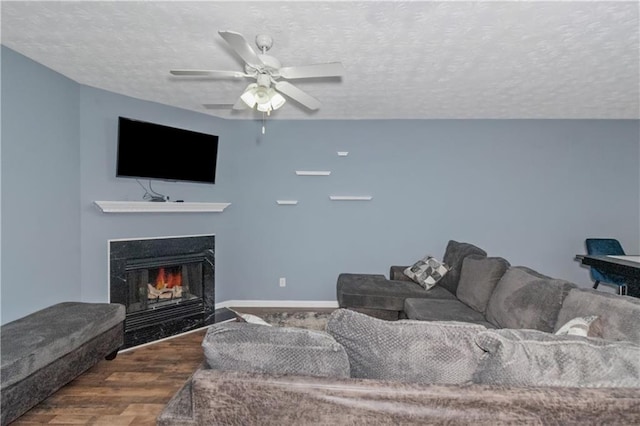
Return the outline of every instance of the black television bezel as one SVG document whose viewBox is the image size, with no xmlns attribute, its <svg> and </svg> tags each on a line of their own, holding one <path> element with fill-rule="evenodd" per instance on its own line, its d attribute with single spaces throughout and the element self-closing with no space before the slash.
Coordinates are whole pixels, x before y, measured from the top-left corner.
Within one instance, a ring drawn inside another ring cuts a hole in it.
<svg viewBox="0 0 640 426">
<path fill-rule="evenodd" d="M 142 179 L 147 180 L 155 180 L 169 182 L 183 182 L 215 185 L 217 174 L 217 170 L 219 142 L 219 136 L 212 134 L 166 125 L 148 121 L 121 116 L 119 116 L 118 121 L 116 157 L 116 178 Z M 198 137 L 204 136 L 210 138 L 215 138 L 215 153 L 213 165 L 213 180 L 194 180 L 192 179 L 156 176 L 139 176 L 132 174 L 122 174 L 120 169 L 121 123 L 123 120 L 131 122 L 144 124 L 160 128 L 165 128 L 173 131 L 177 131 L 186 134 L 198 135 Z"/>
</svg>

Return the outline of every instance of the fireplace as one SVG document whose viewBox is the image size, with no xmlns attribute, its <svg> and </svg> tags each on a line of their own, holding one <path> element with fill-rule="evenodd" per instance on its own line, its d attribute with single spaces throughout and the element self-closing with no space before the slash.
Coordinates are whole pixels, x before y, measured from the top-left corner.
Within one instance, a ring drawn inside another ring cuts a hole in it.
<svg viewBox="0 0 640 426">
<path fill-rule="evenodd" d="M 135 346 L 181 333 L 215 323 L 214 297 L 215 293 L 215 237 L 211 235 L 199 236 L 169 237 L 129 240 L 109 240 L 110 302 L 124 304 L 126 309 L 124 348 Z"/>
</svg>

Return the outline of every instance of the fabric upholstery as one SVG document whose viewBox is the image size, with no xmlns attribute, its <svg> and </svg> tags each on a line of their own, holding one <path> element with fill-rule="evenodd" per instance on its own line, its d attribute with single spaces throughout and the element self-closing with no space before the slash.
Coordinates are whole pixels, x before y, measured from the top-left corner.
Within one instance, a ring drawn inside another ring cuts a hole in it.
<svg viewBox="0 0 640 426">
<path fill-rule="evenodd" d="M 399 280 L 410 281 L 411 279 L 404 274 L 404 272 L 408 266 L 406 266 L 392 265 L 391 267 L 390 265 L 389 278 L 391 280 Z"/>
<path fill-rule="evenodd" d="M 486 328 L 482 326 L 452 322 L 429 322 L 406 320 L 391 322 L 381 320 L 348 310 L 340 309 L 333 312 L 327 325 L 327 331 L 346 349 L 351 366 L 351 377 L 425 383 L 469 383 L 483 352 L 474 342 L 474 337 Z"/>
<path fill-rule="evenodd" d="M 346 308 L 352 310 L 377 318 L 389 321 L 395 321 L 401 318 L 401 314 L 405 314 L 403 312 L 395 310 L 374 309 L 351 307 Z"/>
<path fill-rule="evenodd" d="M 446 248 L 442 261 L 450 267 L 449 272 L 439 281 L 437 285 L 446 289 L 450 292 L 455 295 L 460 277 L 463 261 L 466 256 L 473 255 L 485 256 L 488 254 L 485 251 L 474 245 L 467 243 L 463 243 L 452 240 L 450 240 Z"/>
<path fill-rule="evenodd" d="M 178 391 L 165 406 L 156 420 L 156 426 L 195 426 L 195 414 L 193 408 L 193 401 L 192 396 L 193 386 L 193 375 Z M 212 370 L 205 370 L 206 366 L 201 366 L 196 372 L 203 370 L 207 372 Z"/>
<path fill-rule="evenodd" d="M 640 344 L 640 299 L 633 297 L 610 294 L 590 289 L 575 288 L 570 291 L 566 298 L 560 311 L 554 331 L 557 331 L 560 327 L 573 318 L 597 315 L 601 323 L 602 335 L 604 339 L 616 341 L 630 341 Z"/>
<path fill-rule="evenodd" d="M 489 300 L 498 282 L 502 277 L 510 265 L 508 261 L 500 257 L 487 257 L 475 255 L 471 255 L 464 258 L 456 294 L 459 300 L 480 313 L 484 313 Z"/>
<path fill-rule="evenodd" d="M 343 274 L 339 275 L 337 283 L 337 299 L 340 307 L 359 307 L 371 309 L 382 309 L 396 311 L 402 311 L 404 306 L 404 300 L 409 297 L 418 298 L 442 298 L 455 299 L 454 295 L 444 289 L 437 286 L 427 291 L 419 285 L 411 281 L 394 281 L 385 279 L 384 276 L 374 276 L 362 274 Z"/>
<path fill-rule="evenodd" d="M 65 302 L 54 305 L 1 326 L 0 334 L 2 341 L 0 345 L 2 362 L 1 375 L 0 424 L 5 425 L 11 422 L 109 355 L 114 355 L 124 342 L 124 330 L 125 310 L 124 305 L 99 303 Z"/>
<path fill-rule="evenodd" d="M 553 332 L 563 301 L 570 290 L 576 286 L 570 282 L 545 276 L 525 267 L 511 267 L 505 273 L 496 286 L 487 306 L 486 319 L 493 324 L 500 328 L 508 328 L 519 329 L 526 328 L 549 332 Z"/>
<path fill-rule="evenodd" d="M 480 324 L 490 328 L 494 328 L 492 324 L 486 321 L 484 315 L 476 311 L 458 300 L 411 299 L 405 299 L 405 305 L 404 309 L 408 319 L 426 321 L 456 321 Z"/>
<path fill-rule="evenodd" d="M 640 389 L 575 388 L 571 389 L 550 387 L 542 388 L 475 385 L 436 385 L 355 379 L 322 378 L 286 375 L 274 375 L 229 371 L 205 370 L 200 369 L 193 376 L 193 399 L 183 402 L 193 407 L 193 415 L 189 423 L 175 414 L 183 414 L 185 410 L 166 412 L 175 405 L 169 404 L 158 420 L 158 426 L 245 425 L 397 425 L 405 426 L 444 425 L 635 425 L 640 424 Z"/>
<path fill-rule="evenodd" d="M 487 352 L 483 357 L 473 378 L 474 383 L 522 386 L 603 387 L 640 387 L 640 346 L 629 342 L 611 342 L 605 340 L 574 336 L 558 336 L 534 330 L 514 330 L 504 329 L 484 332 L 478 335 L 476 340 L 478 345 Z"/>
<path fill-rule="evenodd" d="M 328 334 L 323 332 L 298 328 L 274 327 L 248 323 L 229 322 L 211 326 L 202 343 L 206 360 L 209 367 L 214 369 L 248 371 L 271 373 L 287 373 L 317 376 L 349 377 L 349 362 L 345 350 Z"/>
<path fill-rule="evenodd" d="M 0 375 L 3 388 L 20 381 L 36 371 L 48 365 L 89 341 L 123 322 L 125 318 L 125 306 L 118 304 L 70 302 L 62 302 L 3 325 L 1 331 L 1 360 Z"/>
</svg>

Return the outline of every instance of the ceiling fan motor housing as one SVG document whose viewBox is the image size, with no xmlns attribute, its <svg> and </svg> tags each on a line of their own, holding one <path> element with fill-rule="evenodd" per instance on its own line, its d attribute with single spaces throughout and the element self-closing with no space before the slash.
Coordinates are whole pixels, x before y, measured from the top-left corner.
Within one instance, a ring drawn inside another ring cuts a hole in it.
<svg viewBox="0 0 640 426">
<path fill-rule="evenodd" d="M 259 54 L 258 57 L 262 62 L 264 66 L 257 69 L 247 64 L 245 66 L 245 72 L 248 74 L 260 73 L 266 72 L 275 78 L 279 78 L 279 70 L 281 67 L 281 63 L 275 58 L 271 56 Z"/>
<path fill-rule="evenodd" d="M 258 86 L 265 87 L 270 87 L 271 82 L 271 78 L 269 74 L 258 74 L 257 77 L 257 82 Z"/>
<path fill-rule="evenodd" d="M 273 38 L 267 35 L 257 35 L 255 40 L 256 44 L 260 51 L 261 52 L 263 53 L 267 51 L 271 48 L 273 44 Z"/>
</svg>

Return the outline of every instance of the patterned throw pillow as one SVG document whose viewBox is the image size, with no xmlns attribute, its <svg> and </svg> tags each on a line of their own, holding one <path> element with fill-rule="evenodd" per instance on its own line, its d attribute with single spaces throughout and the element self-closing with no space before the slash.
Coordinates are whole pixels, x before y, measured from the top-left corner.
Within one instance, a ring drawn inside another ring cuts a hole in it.
<svg viewBox="0 0 640 426">
<path fill-rule="evenodd" d="M 404 270 L 404 274 L 418 284 L 427 290 L 431 289 L 449 270 L 449 266 L 439 261 L 431 256 L 427 256 L 418 261 L 413 265 Z"/>
<path fill-rule="evenodd" d="M 602 337 L 602 325 L 598 316 L 586 316 L 584 317 L 576 317 L 566 323 L 559 329 L 555 333 L 555 335 L 571 335 L 587 337 Z"/>
</svg>

